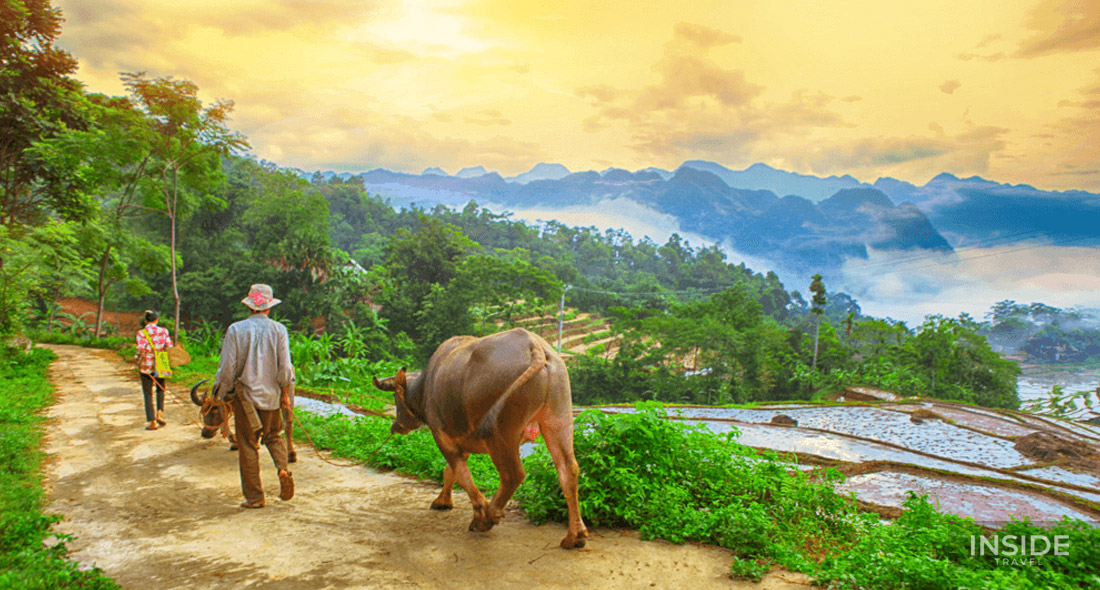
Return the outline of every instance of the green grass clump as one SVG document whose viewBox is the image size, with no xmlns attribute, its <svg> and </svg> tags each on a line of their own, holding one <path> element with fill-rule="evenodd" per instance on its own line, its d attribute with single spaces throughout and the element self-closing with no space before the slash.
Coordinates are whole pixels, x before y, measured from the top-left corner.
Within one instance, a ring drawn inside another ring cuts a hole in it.
<svg viewBox="0 0 1100 590">
<path fill-rule="evenodd" d="M 1003 589 L 1100 588 L 1100 530 L 1080 521 L 1065 519 L 1051 528 L 1041 528 L 1026 521 L 1012 522 L 994 533 L 1003 539 L 1010 535 L 1031 537 L 1036 534 L 1052 541 L 1057 536 L 1065 536 L 1069 555 L 1017 556 L 1014 564 L 1011 557 L 972 554 L 972 540 L 986 534 L 973 520 L 939 512 L 925 497 L 910 493 L 903 515 L 892 523 L 871 528 L 846 550 L 827 556 L 816 570 L 816 582 L 836 589 L 895 588 L 934 590 L 956 588 L 999 590 Z"/>
<path fill-rule="evenodd" d="M 27 353 L 0 348 L 0 437 L 0 588 L 41 589 L 83 589 L 100 590 L 118 588 L 117 584 L 97 569 L 81 570 L 78 564 L 66 559 L 67 551 L 65 544 L 72 537 L 51 532 L 50 526 L 62 519 L 59 515 L 45 515 L 42 511 L 46 501 L 41 488 L 40 469 L 43 455 L 39 450 L 43 418 L 38 412 L 52 401 L 53 390 L 46 377 L 47 365 L 56 356 L 46 349 L 33 349 Z"/>
<path fill-rule="evenodd" d="M 98 338 L 88 335 L 78 335 L 57 331 L 41 331 L 28 332 L 28 336 L 34 341 L 55 344 L 63 344 L 102 349 L 117 350 L 124 348 L 128 344 L 134 344 L 134 337 L 106 336 Z"/>
<path fill-rule="evenodd" d="M 636 413 L 610 415 L 594 410 L 585 411 L 576 420 L 575 451 L 581 468 L 580 495 L 583 515 L 588 523 L 606 526 L 626 526 L 638 529 L 644 538 L 662 538 L 676 543 L 699 541 L 732 549 L 738 558 L 734 574 L 756 580 L 773 562 L 804 571 L 820 548 L 845 544 L 868 527 L 874 518 L 859 512 L 854 501 L 833 491 L 833 485 L 842 475 L 831 469 L 814 480 L 770 454 L 763 457 L 735 442 L 737 432 L 717 436 L 701 427 L 664 419 L 664 410 L 658 403 L 642 402 Z M 544 447 L 540 447 L 528 463 L 528 478 L 518 495 L 529 518 L 538 521 L 565 519 L 566 509 L 553 466 Z"/>
<path fill-rule="evenodd" d="M 304 423 L 315 443 L 321 448 L 331 450 L 335 455 L 359 460 L 375 468 L 394 471 L 429 481 L 441 482 L 446 463 L 428 429 L 422 428 L 405 435 L 395 435 L 379 447 L 389 434 L 392 421 L 385 418 L 374 416 L 351 417 L 344 415 L 320 416 L 300 410 L 295 414 L 300 424 Z M 488 496 L 499 487 L 499 477 L 488 455 L 472 455 L 467 462 L 477 487 Z M 305 440 L 302 432 L 296 436 L 298 440 Z"/>
</svg>

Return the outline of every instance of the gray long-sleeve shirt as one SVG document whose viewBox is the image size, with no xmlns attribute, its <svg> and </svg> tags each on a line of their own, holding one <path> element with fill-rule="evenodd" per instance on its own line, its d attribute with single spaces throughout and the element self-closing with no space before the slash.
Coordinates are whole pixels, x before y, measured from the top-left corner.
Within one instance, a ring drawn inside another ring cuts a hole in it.
<svg viewBox="0 0 1100 590">
<path fill-rule="evenodd" d="M 220 396 L 223 396 L 234 389 L 237 383 L 237 394 L 252 402 L 256 408 L 264 410 L 278 410 L 282 387 L 290 386 L 294 381 L 294 370 L 291 362 L 288 333 L 285 326 L 263 314 L 256 313 L 244 320 L 232 324 L 228 329 L 222 345 L 219 368 L 214 381 Z"/>
</svg>

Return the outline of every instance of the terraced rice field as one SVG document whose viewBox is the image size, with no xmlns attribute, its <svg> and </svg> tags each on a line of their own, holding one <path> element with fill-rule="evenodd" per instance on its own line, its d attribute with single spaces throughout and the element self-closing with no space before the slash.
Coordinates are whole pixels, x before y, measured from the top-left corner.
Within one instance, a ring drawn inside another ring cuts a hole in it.
<svg viewBox="0 0 1100 590">
<path fill-rule="evenodd" d="M 1037 523 L 1054 522 L 1068 515 L 1100 526 L 1100 436 L 1091 425 L 943 402 L 885 402 L 831 405 L 783 404 L 748 409 L 689 406 L 669 407 L 670 418 L 699 423 L 717 434 L 738 429 L 742 445 L 796 454 L 804 461 L 834 465 L 852 476 L 839 489 L 855 493 L 860 500 L 889 514 L 900 508 L 908 490 L 938 499 L 943 510 L 972 518 L 990 527 L 1024 516 Z M 1038 433 L 1045 433 L 1092 447 L 1098 461 L 1046 460 L 1027 455 L 1018 448 L 1021 438 Z M 798 426 L 783 426 L 770 423 L 779 414 L 796 420 Z M 634 411 L 631 407 L 609 406 L 599 408 L 610 413 Z"/>
</svg>

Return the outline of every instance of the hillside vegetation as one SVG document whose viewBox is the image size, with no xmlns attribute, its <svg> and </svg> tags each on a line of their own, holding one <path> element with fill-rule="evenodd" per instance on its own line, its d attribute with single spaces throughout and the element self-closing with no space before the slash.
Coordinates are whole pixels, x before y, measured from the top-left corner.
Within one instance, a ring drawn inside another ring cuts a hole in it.
<svg viewBox="0 0 1100 590">
<path fill-rule="evenodd" d="M 400 360 L 418 367 L 443 340 L 455 334 L 482 334 L 513 326 L 526 326 L 556 344 L 558 307 L 563 291 L 570 314 L 562 334 L 580 402 L 653 400 L 722 403 L 808 398 L 853 385 L 877 386 L 906 394 L 959 400 L 997 407 L 1016 407 L 1016 367 L 993 352 L 971 318 L 931 317 L 917 327 L 863 316 L 857 303 L 843 293 L 821 293 L 822 301 L 807 303 L 799 291 L 788 291 L 774 273 L 761 274 L 729 261 L 719 247 L 694 247 L 674 234 L 664 245 L 616 231 L 569 227 L 553 220 L 534 227 L 469 203 L 464 209 L 396 209 L 366 192 L 356 179 L 309 182 L 270 164 L 229 156 L 207 175 L 209 192 L 178 220 L 176 288 L 168 265 L 144 262 L 162 260 L 166 249 L 156 245 L 171 234 L 165 216 L 151 213 L 120 221 L 113 216 L 121 199 L 116 184 L 93 187 L 90 219 L 18 226 L 21 240 L 55 252 L 33 274 L 22 277 L 37 296 L 39 319 L 50 317 L 52 301 L 64 295 L 98 296 L 109 308 L 171 310 L 178 291 L 181 317 L 189 329 L 217 330 L 245 314 L 238 301 L 251 282 L 269 282 L 283 301 L 276 316 L 292 328 L 310 334 L 320 329 L 336 342 L 362 342 L 340 352 L 367 361 Z M 103 283 L 103 260 L 126 279 Z M 96 238 L 109 230 L 118 242 L 113 245 Z"/>
</svg>

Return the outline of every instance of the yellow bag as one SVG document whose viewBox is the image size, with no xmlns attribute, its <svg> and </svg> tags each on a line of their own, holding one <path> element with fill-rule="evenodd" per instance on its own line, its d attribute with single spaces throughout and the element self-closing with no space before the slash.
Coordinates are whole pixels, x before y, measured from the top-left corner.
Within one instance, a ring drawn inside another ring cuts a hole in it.
<svg viewBox="0 0 1100 590">
<path fill-rule="evenodd" d="M 168 349 L 156 350 L 150 335 L 147 329 L 144 330 L 149 347 L 154 347 L 154 376 L 159 378 L 170 377 L 172 373 Z"/>
</svg>

